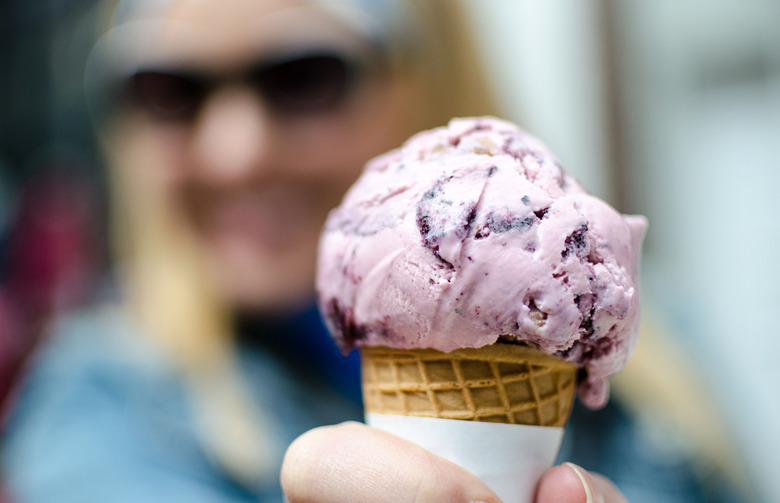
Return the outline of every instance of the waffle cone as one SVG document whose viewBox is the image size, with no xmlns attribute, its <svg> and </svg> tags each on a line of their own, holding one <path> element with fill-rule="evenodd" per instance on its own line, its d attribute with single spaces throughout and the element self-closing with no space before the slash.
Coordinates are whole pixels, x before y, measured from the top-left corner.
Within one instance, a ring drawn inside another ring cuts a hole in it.
<svg viewBox="0 0 780 503">
<path fill-rule="evenodd" d="M 427 349 L 394 349 L 383 347 L 361 347 L 364 404 L 367 412 L 400 415 L 504 423 L 563 427 L 568 420 L 576 388 L 577 368 L 572 364 L 522 345 L 498 343 L 487 347 L 461 349 L 448 353 Z"/>
</svg>

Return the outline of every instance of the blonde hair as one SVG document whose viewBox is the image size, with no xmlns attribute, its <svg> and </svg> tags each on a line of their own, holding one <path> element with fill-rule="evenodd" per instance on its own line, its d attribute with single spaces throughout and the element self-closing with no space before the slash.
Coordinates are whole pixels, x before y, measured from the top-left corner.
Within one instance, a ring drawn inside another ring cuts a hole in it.
<svg viewBox="0 0 780 503">
<path fill-rule="evenodd" d="M 165 194 L 150 192 L 154 187 L 143 186 L 132 176 L 134 160 L 131 153 L 124 151 L 122 139 L 115 134 L 104 137 L 107 154 L 114 167 L 109 176 L 113 199 L 115 245 L 121 277 L 127 289 L 127 307 L 145 335 L 168 356 L 185 378 L 195 407 L 202 442 L 207 451 L 238 480 L 247 483 L 278 477 L 274 463 L 265 453 L 273 452 L 275 440 L 265 427 L 267 411 L 254 409 L 238 373 L 232 328 L 232 313 L 220 298 L 206 274 L 205 261 L 187 227 L 177 220 L 177 214 Z M 480 66 L 461 6 L 453 0 L 408 0 L 407 4 L 419 24 L 414 45 L 406 49 L 396 70 L 400 77 L 412 79 L 419 91 L 414 104 L 419 120 L 410 126 L 409 135 L 421 129 L 444 124 L 453 116 L 495 114 L 496 108 Z"/>
<path fill-rule="evenodd" d="M 637 346 L 623 371 L 612 378 L 612 397 L 625 404 L 635 420 L 652 433 L 665 435 L 664 442 L 658 449 L 682 450 L 685 454 L 698 461 L 702 477 L 726 476 L 731 484 L 749 501 L 755 498 L 738 449 L 717 405 L 711 389 L 706 385 L 696 364 L 683 350 L 679 343 L 679 334 L 662 321 L 662 317 L 645 302 Z"/>
</svg>

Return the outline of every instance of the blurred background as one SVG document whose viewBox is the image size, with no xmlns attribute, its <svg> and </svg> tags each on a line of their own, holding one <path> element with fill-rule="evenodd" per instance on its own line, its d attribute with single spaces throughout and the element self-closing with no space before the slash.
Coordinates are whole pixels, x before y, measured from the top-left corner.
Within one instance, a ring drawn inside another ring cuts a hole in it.
<svg viewBox="0 0 780 503">
<path fill-rule="evenodd" d="M 780 334 L 776 325 L 780 267 L 775 259 L 780 244 L 780 128 L 780 2 L 769 0 L 660 0 L 652 2 L 605 0 L 466 0 L 487 66 L 507 117 L 543 139 L 584 186 L 624 212 L 645 214 L 651 222 L 644 253 L 644 295 L 650 311 L 678 342 L 687 361 L 713 390 L 715 403 L 736 439 L 738 463 L 745 465 L 749 483 L 767 501 L 776 500 L 780 484 L 776 474 L 780 444 L 780 401 L 775 390 L 780 384 Z M 47 318 L 60 311 L 71 309 L 100 291 L 106 271 L 103 175 L 82 91 L 84 63 L 103 15 L 94 0 L 4 0 L 0 5 L 0 399 L 9 400 L 14 379 L 38 339 Z"/>
</svg>

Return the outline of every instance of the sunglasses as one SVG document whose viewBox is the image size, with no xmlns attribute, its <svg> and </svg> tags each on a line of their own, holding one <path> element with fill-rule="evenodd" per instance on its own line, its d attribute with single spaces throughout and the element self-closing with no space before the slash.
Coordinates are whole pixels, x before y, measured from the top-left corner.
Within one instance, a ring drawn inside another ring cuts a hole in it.
<svg viewBox="0 0 780 503">
<path fill-rule="evenodd" d="M 263 61 L 243 71 L 224 75 L 190 69 L 184 67 L 167 69 L 155 68 L 139 69 L 125 81 L 123 92 L 125 103 L 143 111 L 156 120 L 172 122 L 188 122 L 194 120 L 203 104 L 212 92 L 224 85 L 239 82 L 249 86 L 279 115 L 292 116 L 308 115 L 332 111 L 343 105 L 353 90 L 364 69 L 355 59 L 335 52 L 312 52 Z"/>
</svg>

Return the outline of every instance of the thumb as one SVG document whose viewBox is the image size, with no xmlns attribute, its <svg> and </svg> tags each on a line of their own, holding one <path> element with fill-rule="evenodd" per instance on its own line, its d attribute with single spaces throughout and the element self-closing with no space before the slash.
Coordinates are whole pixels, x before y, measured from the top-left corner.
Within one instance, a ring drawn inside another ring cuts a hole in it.
<svg viewBox="0 0 780 503">
<path fill-rule="evenodd" d="M 605 477 L 595 473 L 591 473 L 572 463 L 565 463 L 547 470 L 538 483 L 535 503 L 627 503 L 626 499 L 613 483 Z"/>
<path fill-rule="evenodd" d="M 289 503 L 353 503 L 370 501 L 378 503 L 404 501 L 419 503 L 435 502 L 470 503 L 478 502 L 499 503 L 499 498 L 482 482 L 469 472 L 448 461 L 438 457 L 418 446 L 388 433 L 357 423 L 345 423 L 340 425 L 318 428 L 307 432 L 291 444 L 285 456 L 281 474 L 282 486 Z"/>
</svg>

